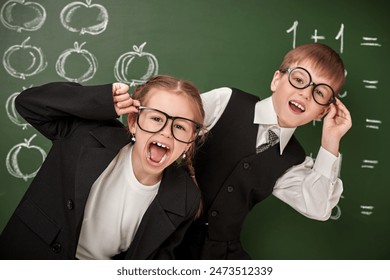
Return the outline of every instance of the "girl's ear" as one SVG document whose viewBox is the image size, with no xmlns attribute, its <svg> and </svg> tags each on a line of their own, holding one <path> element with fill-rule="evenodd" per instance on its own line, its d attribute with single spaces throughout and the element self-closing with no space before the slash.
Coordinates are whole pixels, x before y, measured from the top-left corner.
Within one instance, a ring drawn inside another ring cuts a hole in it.
<svg viewBox="0 0 390 280">
<path fill-rule="evenodd" d="M 277 71 L 275 71 L 273 78 L 271 82 L 270 87 L 272 93 L 276 91 L 276 89 L 281 78 L 281 73 L 278 69 Z"/>
<path fill-rule="evenodd" d="M 136 121 L 137 115 L 133 113 L 129 114 L 128 113 L 127 119 L 128 127 L 131 133 L 135 133 L 136 131 Z"/>
</svg>

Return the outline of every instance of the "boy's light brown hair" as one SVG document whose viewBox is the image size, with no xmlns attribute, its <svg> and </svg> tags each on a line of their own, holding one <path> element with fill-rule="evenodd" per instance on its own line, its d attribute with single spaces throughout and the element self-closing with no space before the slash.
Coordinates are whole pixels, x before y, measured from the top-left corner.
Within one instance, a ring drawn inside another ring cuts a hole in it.
<svg viewBox="0 0 390 280">
<path fill-rule="evenodd" d="M 279 69 L 284 69 L 289 68 L 293 63 L 298 65 L 304 61 L 312 63 L 313 67 L 318 70 L 320 74 L 329 79 L 331 82 L 330 87 L 331 85 L 337 95 L 339 94 L 345 82 L 345 71 L 344 64 L 338 53 L 328 46 L 323 44 L 317 43 L 312 43 L 299 46 L 289 51 L 285 56 Z"/>
</svg>

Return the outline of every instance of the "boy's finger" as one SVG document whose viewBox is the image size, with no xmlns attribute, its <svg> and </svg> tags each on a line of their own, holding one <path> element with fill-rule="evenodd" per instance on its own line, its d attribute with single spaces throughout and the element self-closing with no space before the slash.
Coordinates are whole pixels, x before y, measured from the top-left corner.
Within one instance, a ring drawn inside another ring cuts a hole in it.
<svg viewBox="0 0 390 280">
<path fill-rule="evenodd" d="M 346 107 L 342 102 L 338 100 L 339 102 L 336 103 L 338 108 L 338 115 L 341 117 L 346 118 L 350 118 L 350 113 L 348 109 Z"/>
<path fill-rule="evenodd" d="M 334 117 L 337 113 L 337 109 L 335 105 L 334 104 L 330 104 L 330 109 L 327 115 L 326 116 L 327 119 L 335 118 Z"/>
</svg>

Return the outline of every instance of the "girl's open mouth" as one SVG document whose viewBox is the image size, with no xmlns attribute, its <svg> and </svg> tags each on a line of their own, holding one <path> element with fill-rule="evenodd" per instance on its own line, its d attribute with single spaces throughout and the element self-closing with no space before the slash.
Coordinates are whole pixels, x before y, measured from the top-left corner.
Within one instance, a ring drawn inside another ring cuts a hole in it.
<svg viewBox="0 0 390 280">
<path fill-rule="evenodd" d="M 167 157 L 170 150 L 170 149 L 171 148 L 166 145 L 155 141 L 151 143 L 150 142 L 147 155 L 148 159 L 155 163 L 162 164 L 165 160 Z"/>
</svg>

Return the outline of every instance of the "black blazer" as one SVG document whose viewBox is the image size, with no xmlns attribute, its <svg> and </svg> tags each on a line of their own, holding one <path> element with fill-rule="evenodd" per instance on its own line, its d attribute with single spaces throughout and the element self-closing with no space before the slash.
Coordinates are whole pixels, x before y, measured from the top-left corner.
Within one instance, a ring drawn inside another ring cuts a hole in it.
<svg viewBox="0 0 390 280">
<path fill-rule="evenodd" d="M 16 100 L 16 106 L 19 113 L 40 132 L 52 141 L 52 146 L 44 163 L 0 236 L 0 259 L 74 259 L 79 237 L 85 207 L 92 184 L 105 169 L 122 147 L 130 142 L 129 135 L 125 127 L 118 120 L 113 105 L 111 84 L 100 86 L 83 86 L 73 83 L 52 83 L 40 87 L 29 89 L 21 93 Z M 126 259 L 173 259 L 176 246 L 180 243 L 185 231 L 192 221 L 200 203 L 200 192 L 186 171 L 174 164 L 166 169 L 157 195 L 145 213 L 134 239 L 127 251 L 120 255 Z"/>
</svg>

